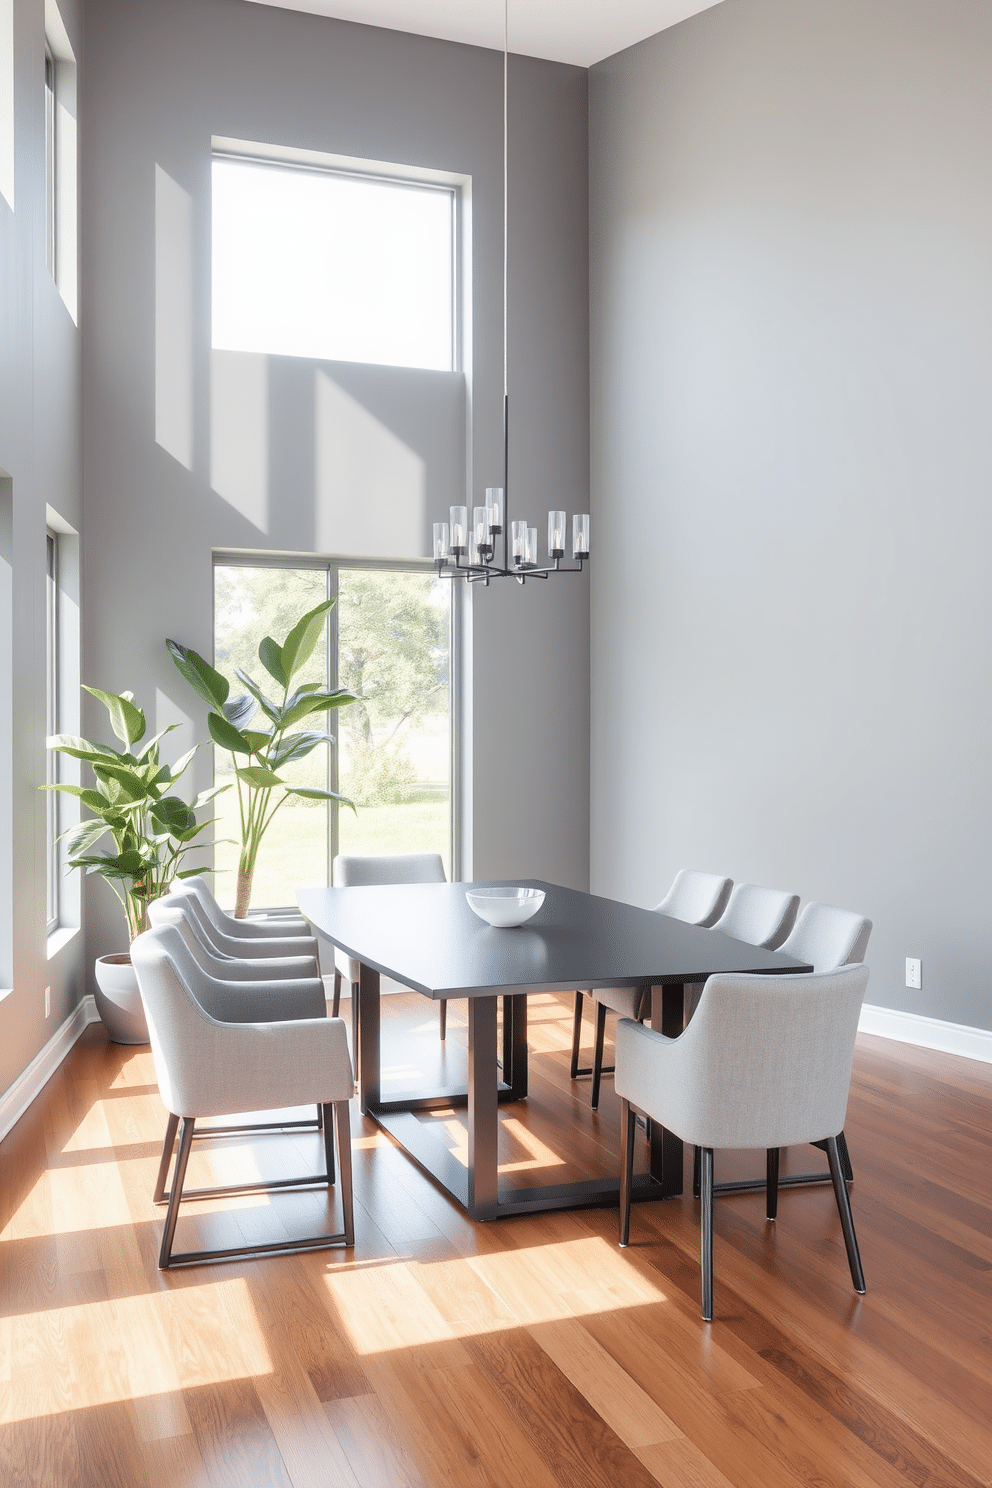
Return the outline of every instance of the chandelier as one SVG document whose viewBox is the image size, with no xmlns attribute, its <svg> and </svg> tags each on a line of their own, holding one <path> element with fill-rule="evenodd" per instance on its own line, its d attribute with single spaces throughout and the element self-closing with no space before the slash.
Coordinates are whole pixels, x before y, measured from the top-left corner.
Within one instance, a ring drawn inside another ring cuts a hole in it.
<svg viewBox="0 0 992 1488">
<path fill-rule="evenodd" d="M 537 528 L 530 526 L 527 520 L 509 520 L 508 285 L 508 0 L 504 0 L 503 123 L 503 486 L 487 488 L 485 506 L 474 506 L 470 524 L 468 506 L 451 506 L 449 522 L 433 523 L 433 557 L 438 576 L 483 583 L 487 587 L 495 577 L 514 577 L 522 585 L 528 577 L 545 579 L 549 574 L 581 572 L 589 556 L 590 514 L 575 514 L 572 519 L 571 554 L 574 566 L 562 566 L 566 551 L 567 515 L 563 510 L 548 511 L 547 565 L 540 566 Z"/>
</svg>

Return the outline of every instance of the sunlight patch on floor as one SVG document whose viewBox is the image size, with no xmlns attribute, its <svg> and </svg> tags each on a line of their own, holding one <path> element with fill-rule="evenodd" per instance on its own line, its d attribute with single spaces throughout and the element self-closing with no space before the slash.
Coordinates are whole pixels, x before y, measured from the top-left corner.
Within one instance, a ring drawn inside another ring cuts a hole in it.
<svg viewBox="0 0 992 1488">
<path fill-rule="evenodd" d="M 232 1280 L 25 1314 L 0 1320 L 2 1375 L 0 1393 L 0 1420 L 10 1422 L 171 1392 L 272 1372 L 272 1363 L 252 1306 L 246 1281 Z"/>
</svg>

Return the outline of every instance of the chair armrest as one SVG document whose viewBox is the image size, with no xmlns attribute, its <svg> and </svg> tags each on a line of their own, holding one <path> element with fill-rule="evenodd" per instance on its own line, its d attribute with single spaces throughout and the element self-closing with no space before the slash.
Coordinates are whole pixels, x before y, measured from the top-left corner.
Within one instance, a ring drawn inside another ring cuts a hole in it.
<svg viewBox="0 0 992 1488">
<path fill-rule="evenodd" d="M 344 1020 L 326 1018 L 246 1024 L 219 1022 L 205 1015 L 195 1048 L 184 1049 L 181 1069 L 172 1061 L 168 1093 L 162 1091 L 169 1109 L 179 1116 L 205 1117 L 351 1099 L 355 1090 Z"/>
<path fill-rule="evenodd" d="M 217 1022 L 242 1024 L 321 1019 L 326 1016 L 326 996 L 323 982 L 316 978 L 246 983 L 228 982 L 221 983 L 213 978 L 197 987 L 197 999 L 204 1011 Z"/>
<path fill-rule="evenodd" d="M 224 954 L 234 957 L 266 957 L 312 956 L 316 961 L 318 954 L 317 941 L 313 935 L 286 936 L 248 936 L 244 937 L 229 935 L 213 926 L 212 932 L 215 943 Z"/>
<path fill-rule="evenodd" d="M 259 915 L 240 920 L 229 917 L 224 927 L 225 931 L 235 937 L 243 936 L 252 938 L 283 937 L 310 937 L 313 933 L 309 922 L 297 914 L 287 914 L 283 916 L 273 914 L 268 916 Z"/>
</svg>

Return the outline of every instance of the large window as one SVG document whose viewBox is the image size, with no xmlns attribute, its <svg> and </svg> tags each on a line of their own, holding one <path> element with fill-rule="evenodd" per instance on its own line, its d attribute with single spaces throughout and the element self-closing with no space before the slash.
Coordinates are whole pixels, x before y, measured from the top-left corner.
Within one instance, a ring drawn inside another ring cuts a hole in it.
<svg viewBox="0 0 992 1488">
<path fill-rule="evenodd" d="M 258 646 L 267 634 L 281 642 L 300 615 L 327 597 L 336 597 L 325 652 L 316 651 L 302 680 L 331 684 L 362 695 L 362 701 L 328 717 L 334 743 L 321 746 L 285 774 L 290 783 L 335 790 L 355 801 L 356 811 L 300 798 L 282 806 L 267 832 L 256 869 L 252 898 L 253 907 L 294 904 L 298 886 L 328 884 L 331 860 L 339 852 L 374 854 L 437 851 L 451 873 L 452 819 L 451 588 L 422 567 L 384 567 L 371 565 L 261 566 L 219 561 L 215 567 L 215 663 L 237 689 L 236 666 L 257 678 L 265 675 L 258 658 Z M 216 890 L 223 903 L 233 903 L 238 849 L 237 800 L 233 789 L 218 797 L 219 837 L 236 839 L 218 846 Z M 231 755 L 216 751 L 216 783 L 231 781 Z"/>
<path fill-rule="evenodd" d="M 215 155 L 213 166 L 212 239 L 212 342 L 217 349 L 452 371 L 455 357 L 455 193 L 450 187 L 356 173 Z"/>
</svg>

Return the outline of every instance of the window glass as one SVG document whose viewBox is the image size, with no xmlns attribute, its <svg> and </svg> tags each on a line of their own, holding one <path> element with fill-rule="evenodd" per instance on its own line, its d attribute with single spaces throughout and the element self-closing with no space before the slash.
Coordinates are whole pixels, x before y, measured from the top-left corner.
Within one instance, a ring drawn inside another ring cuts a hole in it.
<svg viewBox="0 0 992 1488">
<path fill-rule="evenodd" d="M 295 904 L 298 886 L 328 884 L 331 860 L 337 851 L 376 854 L 439 851 L 451 876 L 451 746 L 450 587 L 429 573 L 383 568 L 343 568 L 331 563 L 310 569 L 217 564 L 215 568 L 215 665 L 232 681 L 232 695 L 241 690 L 233 669 L 240 667 L 271 692 L 275 690 L 258 658 L 258 645 L 267 634 L 281 642 L 302 614 L 335 593 L 326 653 L 318 649 L 299 678 L 362 693 L 362 702 L 329 715 L 327 732 L 338 735 L 336 746 L 321 746 L 285 773 L 289 783 L 339 791 L 356 802 L 357 812 L 320 801 L 293 800 L 280 807 L 265 835 L 256 866 L 251 902 L 253 909 Z M 215 750 L 215 780 L 233 786 L 217 799 L 218 837 L 231 839 L 216 848 L 215 890 L 224 906 L 234 903 L 240 829 L 231 755 Z"/>
<path fill-rule="evenodd" d="M 49 532 L 46 538 L 47 560 L 46 595 L 46 737 L 59 732 L 59 626 L 58 547 L 56 536 Z M 47 916 L 47 933 L 58 927 L 60 916 L 60 857 L 58 845 L 59 827 L 59 792 L 48 790 L 46 794 Z M 58 756 L 55 751 L 46 750 L 46 783 L 52 786 L 58 779 Z"/>
<path fill-rule="evenodd" d="M 45 58 L 45 105 L 46 189 L 46 260 L 48 269 L 54 278 L 56 272 L 56 224 L 57 220 L 56 143 L 56 72 L 54 58 L 50 50 L 46 47 Z"/>
<path fill-rule="evenodd" d="M 453 369 L 454 195 L 451 189 L 336 172 L 218 157 L 213 162 L 213 274 L 212 283 L 213 347 L 220 349 L 442 370 Z"/>
</svg>

